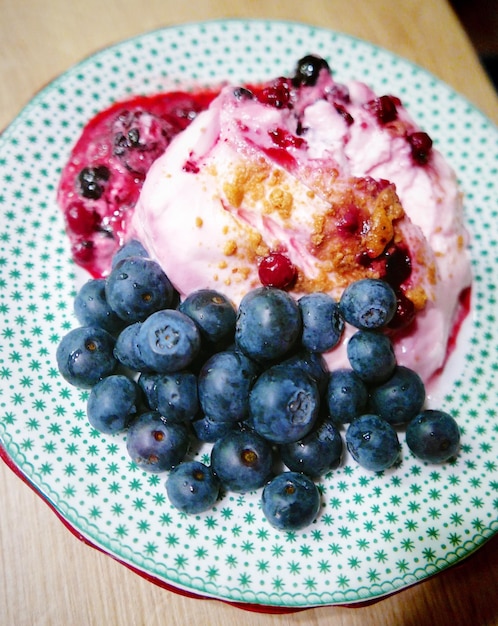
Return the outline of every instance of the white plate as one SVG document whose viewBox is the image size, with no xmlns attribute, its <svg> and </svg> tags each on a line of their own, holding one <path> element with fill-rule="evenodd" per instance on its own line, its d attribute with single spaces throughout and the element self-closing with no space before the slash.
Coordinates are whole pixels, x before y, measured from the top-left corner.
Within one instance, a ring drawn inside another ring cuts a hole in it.
<svg viewBox="0 0 498 626">
<path fill-rule="evenodd" d="M 420 68 L 370 44 L 334 32 L 292 23 L 260 21 L 220 21 L 170 28 L 146 34 L 97 53 L 58 78 L 34 98 L 0 137 L 0 336 L 0 439 L 4 458 L 35 487 L 74 532 L 157 583 L 199 595 L 270 607 L 291 608 L 351 603 L 375 599 L 421 581 L 469 555 L 498 530 L 498 397 L 495 380 L 498 370 L 496 319 L 498 130 L 462 97 Z M 456 169 L 465 195 L 466 219 L 472 234 L 474 281 L 471 312 L 434 398 L 438 405 L 455 415 L 463 432 L 461 452 L 454 463 L 431 466 L 413 459 L 405 446 L 401 467 L 374 475 L 349 462 L 322 479 L 323 508 L 317 522 L 300 533 L 278 533 L 266 523 L 259 507 L 259 494 L 226 495 L 211 512 L 193 517 L 182 515 L 167 503 L 163 476 L 145 474 L 131 465 L 121 436 L 103 436 L 90 427 L 85 417 L 85 394 L 66 384 L 57 371 L 54 355 L 59 339 L 76 323 L 71 309 L 77 279 L 55 194 L 60 172 L 85 122 L 107 104 L 137 92 L 150 93 L 187 79 L 203 83 L 255 81 L 291 73 L 298 58 L 310 52 L 327 57 L 338 81 L 356 78 L 367 82 L 379 93 L 396 93 Z"/>
</svg>

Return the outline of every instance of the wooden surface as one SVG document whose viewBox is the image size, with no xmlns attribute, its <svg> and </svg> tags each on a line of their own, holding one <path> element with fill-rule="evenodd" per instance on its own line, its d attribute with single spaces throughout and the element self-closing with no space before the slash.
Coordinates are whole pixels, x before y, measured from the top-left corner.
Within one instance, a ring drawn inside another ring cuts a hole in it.
<svg viewBox="0 0 498 626">
<path fill-rule="evenodd" d="M 491 542 L 463 563 L 431 579 L 374 604 L 358 608 L 332 607 L 315 609 L 288 615 L 262 615 L 238 609 L 221 602 L 186 598 L 153 585 L 105 555 L 83 544 L 69 532 L 48 506 L 5 465 L 0 462 L 0 624 L 20 626 L 43 625 L 185 625 L 242 626 L 257 625 L 403 625 L 498 625 L 498 539 Z M 249 17 L 290 19 L 349 33 L 380 45 L 423 66 L 464 95 L 497 124 L 498 120 L 498 100 L 461 26 L 444 0 L 278 0 L 188 0 L 146 0 L 139 2 L 128 0 L 0 0 L 0 129 L 6 126 L 41 87 L 82 58 L 108 45 L 151 29 L 184 22 L 226 17 Z"/>
</svg>

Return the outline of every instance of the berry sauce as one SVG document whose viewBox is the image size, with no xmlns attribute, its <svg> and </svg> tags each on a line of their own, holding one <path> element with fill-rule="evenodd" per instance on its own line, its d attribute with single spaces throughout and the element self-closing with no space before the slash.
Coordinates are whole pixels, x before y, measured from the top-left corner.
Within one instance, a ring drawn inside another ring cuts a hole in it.
<svg viewBox="0 0 498 626">
<path fill-rule="evenodd" d="M 459 296 L 458 307 L 455 316 L 455 318 L 451 333 L 448 341 L 447 354 L 447 359 L 456 348 L 457 338 L 462 325 L 470 312 L 472 291 L 470 286 L 461 292 Z"/>
<path fill-rule="evenodd" d="M 113 255 L 123 242 L 123 236 L 142 187 L 148 169 L 176 135 L 187 127 L 197 114 L 206 108 L 218 93 L 218 89 L 194 92 L 173 92 L 151 96 L 137 96 L 115 104 L 96 115 L 85 127 L 63 172 L 58 192 L 58 201 L 63 211 L 74 260 L 94 277 L 100 277 L 108 273 Z"/>
<path fill-rule="evenodd" d="M 447 344 L 445 360 L 438 370 L 435 371 L 429 382 L 437 380 L 438 376 L 442 373 L 449 358 L 456 348 L 459 334 L 462 326 L 467 317 L 470 312 L 471 305 L 472 287 L 468 287 L 463 289 L 459 295 L 457 308 L 455 312 L 453 323 Z"/>
</svg>

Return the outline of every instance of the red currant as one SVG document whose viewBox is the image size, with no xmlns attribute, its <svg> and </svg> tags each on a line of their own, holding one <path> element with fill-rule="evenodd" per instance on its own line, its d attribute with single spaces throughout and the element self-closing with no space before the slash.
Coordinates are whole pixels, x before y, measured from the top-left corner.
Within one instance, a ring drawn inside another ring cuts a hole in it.
<svg viewBox="0 0 498 626">
<path fill-rule="evenodd" d="M 278 252 L 273 252 L 264 258 L 259 265 L 259 277 L 261 282 L 264 286 L 268 286 L 283 289 L 291 285 L 296 277 L 296 268 L 287 256 Z"/>
<path fill-rule="evenodd" d="M 86 265 L 90 263 L 93 259 L 95 254 L 95 250 L 94 245 L 92 241 L 80 241 L 75 243 L 72 247 L 72 253 L 73 257 L 78 264 L 82 265 Z"/>
<path fill-rule="evenodd" d="M 90 208 L 87 208 L 83 203 L 73 203 L 66 209 L 66 220 L 69 230 L 77 235 L 88 236 L 97 231 L 100 225 L 101 219 L 98 213 Z"/>
<path fill-rule="evenodd" d="M 272 140 L 274 144 L 280 147 L 285 148 L 294 147 L 299 149 L 306 143 L 304 139 L 293 135 L 287 131 L 281 128 L 276 128 L 268 131 L 268 133 Z"/>
<path fill-rule="evenodd" d="M 291 94 L 290 85 L 288 79 L 280 77 L 261 90 L 258 99 L 263 103 L 274 107 L 278 109 L 287 108 L 291 108 Z"/>
<path fill-rule="evenodd" d="M 411 147 L 411 153 L 414 160 L 419 164 L 423 165 L 427 163 L 429 159 L 433 144 L 432 140 L 428 134 L 424 132 L 415 132 L 407 136 L 407 139 Z"/>
<path fill-rule="evenodd" d="M 365 106 L 368 109 L 375 115 L 379 122 L 383 124 L 394 121 L 397 117 L 397 112 L 396 105 L 399 101 L 391 96 L 385 95 L 368 102 Z"/>
</svg>

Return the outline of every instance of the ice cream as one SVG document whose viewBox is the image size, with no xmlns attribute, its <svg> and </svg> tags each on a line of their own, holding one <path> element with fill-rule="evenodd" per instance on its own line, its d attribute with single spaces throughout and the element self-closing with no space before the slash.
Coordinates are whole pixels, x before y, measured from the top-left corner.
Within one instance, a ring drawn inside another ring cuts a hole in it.
<svg viewBox="0 0 498 626">
<path fill-rule="evenodd" d="M 466 232 L 462 220 L 462 200 L 453 171 L 395 97 L 378 98 L 365 84 L 353 82 L 345 86 L 335 83 L 328 70 L 322 70 L 315 84 L 295 86 L 290 79 L 280 79 L 251 91 L 229 86 L 175 139 L 149 170 L 132 219 L 132 231 L 161 265 L 183 297 L 198 288 L 211 287 L 224 291 L 236 304 L 249 289 L 259 285 L 258 263 L 272 251 L 282 251 L 297 268 L 297 279 L 292 291 L 296 297 L 310 291 L 326 291 L 338 297 L 348 282 L 368 275 L 388 279 L 399 295 L 400 307 L 410 309 L 410 323 L 393 335 L 399 364 L 415 368 L 425 381 L 443 364 L 460 293 L 471 281 Z M 325 355 L 331 367 L 345 365 L 345 345 Z"/>
<path fill-rule="evenodd" d="M 113 251 L 128 238 L 137 237 L 162 267 L 183 298 L 196 289 L 211 287 L 224 292 L 236 305 L 249 289 L 260 285 L 258 266 L 272 252 L 281 252 L 297 271 L 291 291 L 296 298 L 311 291 L 324 291 L 338 298 L 348 282 L 367 276 L 385 278 L 398 294 L 398 312 L 390 328 L 399 364 L 414 368 L 426 382 L 443 365 L 462 290 L 470 286 L 471 276 L 461 197 L 455 174 L 395 96 L 376 96 L 367 85 L 357 82 L 337 84 L 324 60 L 307 56 L 291 78 L 279 78 L 261 85 L 230 86 L 199 94 L 169 94 L 116 105 L 87 125 L 63 173 L 58 198 L 63 209 L 76 261 L 96 275 L 106 275 Z M 345 346 L 352 329 L 348 329 L 342 345 L 325 355 L 331 368 L 347 365 Z"/>
</svg>

